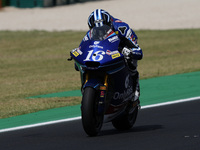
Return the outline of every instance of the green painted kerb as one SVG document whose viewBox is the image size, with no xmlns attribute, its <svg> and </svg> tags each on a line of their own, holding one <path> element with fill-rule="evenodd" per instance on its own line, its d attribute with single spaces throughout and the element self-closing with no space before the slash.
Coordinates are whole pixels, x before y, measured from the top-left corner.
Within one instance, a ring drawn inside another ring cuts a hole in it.
<svg viewBox="0 0 200 150">
<path fill-rule="evenodd" d="M 75 106 L 62 107 L 60 108 L 50 109 L 45 111 L 41 111 L 34 113 L 18 116 L 4 119 L 0 119 L 0 129 L 4 129 L 9 128 L 16 127 L 24 125 L 37 124 L 35 123 L 47 122 L 51 121 L 64 119 L 69 118 L 76 117 L 81 115 L 80 112 L 80 105 L 77 105 Z"/>
<path fill-rule="evenodd" d="M 142 106 L 146 105 L 159 103 L 164 102 L 171 101 L 188 98 L 200 96 L 200 72 L 194 72 L 192 73 L 188 73 L 175 75 L 169 76 L 165 76 L 157 78 L 153 78 L 140 81 L 141 89 L 141 98 L 140 96 Z"/>
<path fill-rule="evenodd" d="M 200 96 L 200 72 L 194 72 L 192 73 L 188 73 L 161 77 L 142 80 L 140 81 L 141 91 L 140 101 L 142 106 L 170 101 Z M 25 115 L 8 118 L 4 119 L 0 119 L 0 129 L 2 129 L 20 126 L 50 121 L 63 119 L 80 116 L 80 105 L 76 105 L 78 106 L 72 106 L 53 109 L 38 112 Z M 81 96 L 81 94 L 80 90 L 76 90 L 78 91 L 69 91 L 57 93 L 42 95 L 30 97 L 28 98 L 32 98 L 55 97 L 62 97 Z"/>
</svg>

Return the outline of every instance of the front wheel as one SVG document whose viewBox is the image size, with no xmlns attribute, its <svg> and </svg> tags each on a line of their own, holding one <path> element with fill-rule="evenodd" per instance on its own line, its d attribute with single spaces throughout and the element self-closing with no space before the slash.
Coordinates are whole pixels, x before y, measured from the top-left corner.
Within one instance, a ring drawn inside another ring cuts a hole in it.
<svg viewBox="0 0 200 150">
<path fill-rule="evenodd" d="M 98 93 L 95 89 L 90 87 L 86 87 L 84 90 L 82 101 L 81 109 L 82 119 L 82 124 L 85 131 L 89 136 L 95 136 L 100 132 L 103 122 L 103 118 L 104 114 L 99 114 L 98 111 L 98 97 L 99 99 Z"/>
</svg>

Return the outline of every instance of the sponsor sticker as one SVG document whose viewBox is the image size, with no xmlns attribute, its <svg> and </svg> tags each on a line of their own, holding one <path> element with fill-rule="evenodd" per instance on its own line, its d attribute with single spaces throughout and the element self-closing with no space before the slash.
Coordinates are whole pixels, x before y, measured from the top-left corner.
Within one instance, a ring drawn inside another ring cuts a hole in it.
<svg viewBox="0 0 200 150">
<path fill-rule="evenodd" d="M 100 23 L 104 21 L 101 19 L 97 19 L 99 20 L 95 20 L 94 23 Z"/>
<path fill-rule="evenodd" d="M 120 23 L 123 21 L 119 20 L 114 21 Z"/>
<path fill-rule="evenodd" d="M 83 39 L 83 41 L 88 41 L 89 39 L 86 34 Z"/>
<path fill-rule="evenodd" d="M 125 35 L 127 27 L 125 26 L 122 26 L 118 27 L 118 30 L 122 33 L 120 34 Z"/>
<path fill-rule="evenodd" d="M 76 51 L 75 50 L 72 54 L 76 57 L 79 56 L 79 53 Z"/>
<path fill-rule="evenodd" d="M 103 91 L 101 91 L 100 96 L 100 97 L 104 97 L 105 96 L 105 92 Z"/>
<path fill-rule="evenodd" d="M 72 50 L 72 54 L 76 57 L 83 54 L 83 53 L 80 49 L 82 48 L 80 47 Z"/>
<path fill-rule="evenodd" d="M 107 50 L 106 53 L 108 55 L 113 55 L 119 53 L 119 51 L 117 50 L 113 51 Z"/>
<path fill-rule="evenodd" d="M 100 43 L 99 41 L 95 41 L 94 44 L 96 45 Z"/>
<path fill-rule="evenodd" d="M 116 53 L 116 54 L 111 55 L 112 59 L 114 59 L 120 57 L 120 53 Z"/>
<path fill-rule="evenodd" d="M 117 92 L 115 92 L 113 98 L 114 100 L 123 99 L 125 101 L 131 98 L 132 96 L 133 98 L 134 93 L 133 92 L 133 88 L 130 84 L 130 75 L 127 75 L 125 79 L 125 84 L 124 82 L 125 89 L 123 93 Z"/>
<path fill-rule="evenodd" d="M 118 36 L 115 36 L 108 39 L 108 41 L 112 43 L 113 43 L 119 40 Z"/>
<path fill-rule="evenodd" d="M 84 53 L 79 49 L 77 49 L 77 52 L 81 55 Z"/>
<path fill-rule="evenodd" d="M 129 40 L 129 38 L 132 39 L 131 35 L 132 37 L 132 32 L 130 28 L 127 32 L 126 36 Z"/>
<path fill-rule="evenodd" d="M 100 86 L 100 90 L 106 90 L 106 86 Z"/>
<path fill-rule="evenodd" d="M 98 48 L 103 49 L 103 46 L 95 45 L 90 45 L 89 48 Z"/>
</svg>

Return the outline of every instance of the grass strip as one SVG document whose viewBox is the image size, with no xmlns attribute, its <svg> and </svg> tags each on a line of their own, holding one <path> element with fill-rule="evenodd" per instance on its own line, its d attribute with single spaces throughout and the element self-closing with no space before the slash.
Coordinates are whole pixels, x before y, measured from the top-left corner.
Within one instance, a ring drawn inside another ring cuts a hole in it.
<svg viewBox="0 0 200 150">
<path fill-rule="evenodd" d="M 5 118 L 55 108 L 80 104 L 81 98 L 79 97 L 66 97 L 46 98 L 26 99 L 26 97 L 30 97 L 36 95 L 42 95 L 50 93 L 56 93 L 64 91 L 80 90 L 80 77 L 79 73 L 75 71 L 73 62 L 68 62 L 69 53 L 73 48 L 78 47 L 81 40 L 86 32 L 77 32 L 73 31 L 57 32 L 35 31 L 0 31 L 0 111 L 0 118 Z M 189 29 L 185 30 L 166 30 L 162 31 L 158 30 L 141 30 L 136 32 L 139 38 L 139 44 L 145 54 L 143 60 L 139 61 L 139 65 L 138 69 L 140 73 L 140 78 L 143 79 L 189 72 L 200 71 L 200 29 Z"/>
</svg>

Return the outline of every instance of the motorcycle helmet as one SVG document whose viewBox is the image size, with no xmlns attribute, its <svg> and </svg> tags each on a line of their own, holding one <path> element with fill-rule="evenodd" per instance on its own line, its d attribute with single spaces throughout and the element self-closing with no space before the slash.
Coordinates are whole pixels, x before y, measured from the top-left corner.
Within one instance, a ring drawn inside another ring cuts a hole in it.
<svg viewBox="0 0 200 150">
<path fill-rule="evenodd" d="M 109 13 L 102 9 L 96 9 L 96 10 L 92 12 L 88 18 L 88 25 L 91 30 L 93 27 L 100 27 L 104 25 L 112 26 L 111 25 L 111 17 Z"/>
</svg>

